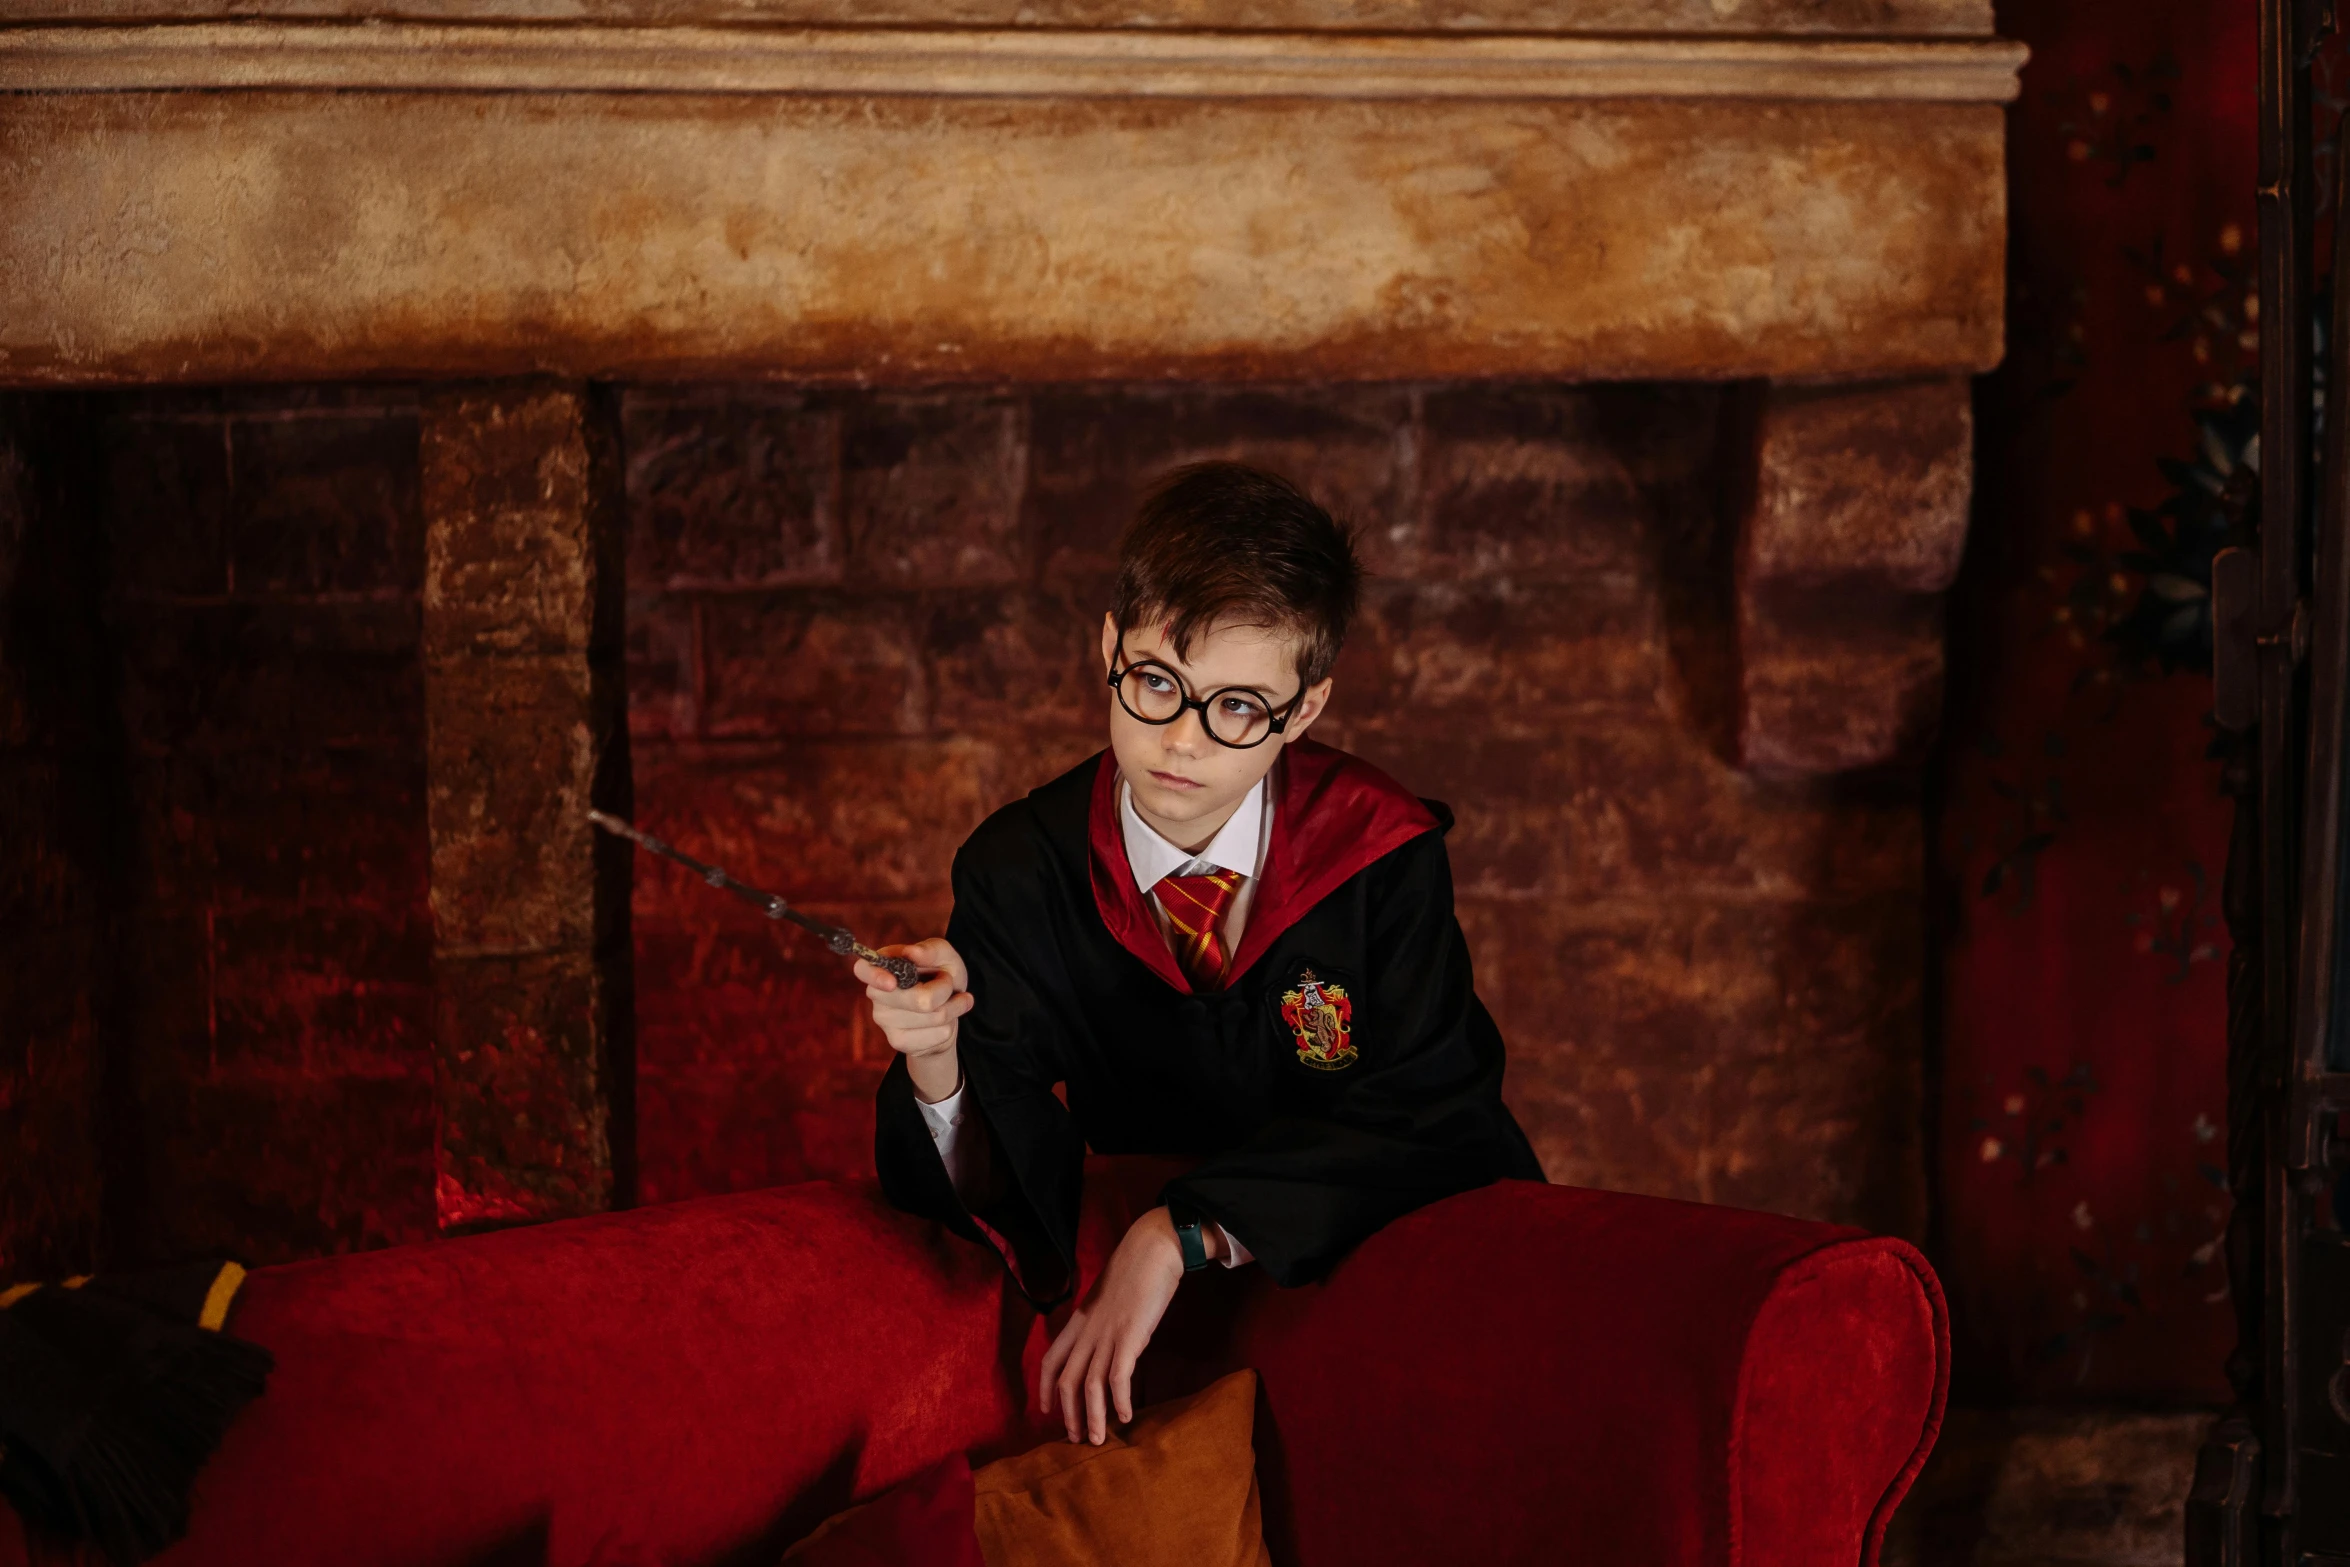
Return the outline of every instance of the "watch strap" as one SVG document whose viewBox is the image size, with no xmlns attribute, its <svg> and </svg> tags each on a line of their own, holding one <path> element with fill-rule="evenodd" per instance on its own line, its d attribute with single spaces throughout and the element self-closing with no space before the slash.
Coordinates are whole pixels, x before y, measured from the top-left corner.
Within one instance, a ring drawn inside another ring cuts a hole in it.
<svg viewBox="0 0 2350 1567">
<path fill-rule="evenodd" d="M 1175 1230 L 1186 1273 L 1201 1270 L 1208 1266 L 1209 1261 L 1199 1220 L 1193 1219 L 1176 1225 Z"/>
</svg>

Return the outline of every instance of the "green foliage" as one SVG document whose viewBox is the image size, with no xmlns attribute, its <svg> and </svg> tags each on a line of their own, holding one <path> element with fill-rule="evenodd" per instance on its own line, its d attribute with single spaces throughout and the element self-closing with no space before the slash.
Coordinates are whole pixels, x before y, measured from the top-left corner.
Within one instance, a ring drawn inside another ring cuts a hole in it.
<svg viewBox="0 0 2350 1567">
<path fill-rule="evenodd" d="M 2167 674 L 2182 670 L 2208 674 L 2212 666 L 2211 580 L 2213 559 L 2236 532 L 2256 493 L 2260 412 L 2256 398 L 2247 395 L 2229 404 L 2201 411 L 2197 417 L 2199 441 L 2191 459 L 2159 458 L 2157 466 L 2170 486 L 2170 494 L 2153 510 L 2130 509 L 2127 520 L 2138 547 L 2118 555 L 2118 564 L 2144 578 L 2132 603 L 2103 633 L 2127 664 Z"/>
</svg>

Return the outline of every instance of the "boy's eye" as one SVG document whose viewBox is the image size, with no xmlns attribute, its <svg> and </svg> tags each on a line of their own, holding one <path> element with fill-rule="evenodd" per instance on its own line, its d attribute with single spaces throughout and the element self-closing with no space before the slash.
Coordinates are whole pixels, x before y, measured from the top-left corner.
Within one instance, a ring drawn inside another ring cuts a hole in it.
<svg viewBox="0 0 2350 1567">
<path fill-rule="evenodd" d="M 1173 682 L 1164 676 L 1147 671 L 1142 671 L 1139 676 L 1145 689 L 1155 694 L 1164 694 L 1174 691 Z"/>
<path fill-rule="evenodd" d="M 1252 719 L 1262 714 L 1264 710 L 1261 704 L 1247 698 L 1236 696 L 1227 696 L 1221 703 L 1223 710 L 1233 717 Z"/>
</svg>

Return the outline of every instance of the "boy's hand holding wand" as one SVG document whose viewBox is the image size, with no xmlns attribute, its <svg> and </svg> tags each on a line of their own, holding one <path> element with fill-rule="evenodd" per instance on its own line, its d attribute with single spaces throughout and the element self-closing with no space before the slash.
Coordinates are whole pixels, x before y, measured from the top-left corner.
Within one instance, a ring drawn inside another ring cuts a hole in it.
<svg viewBox="0 0 2350 1567">
<path fill-rule="evenodd" d="M 904 1057 L 917 1095 L 933 1105 L 953 1096 L 962 1085 L 957 1043 L 958 1020 L 971 1010 L 975 1000 L 968 991 L 968 971 L 961 957 L 943 937 L 881 949 L 874 960 L 860 959 L 852 971 L 866 985 L 874 1019 L 892 1048 Z M 930 972 L 930 979 L 907 986 L 898 984 L 891 962 Z"/>
</svg>

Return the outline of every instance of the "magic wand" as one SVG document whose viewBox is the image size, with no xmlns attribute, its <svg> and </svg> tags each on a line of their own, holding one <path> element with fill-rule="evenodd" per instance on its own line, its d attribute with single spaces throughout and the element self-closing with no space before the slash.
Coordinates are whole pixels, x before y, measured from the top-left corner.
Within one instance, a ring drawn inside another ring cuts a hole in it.
<svg viewBox="0 0 2350 1567">
<path fill-rule="evenodd" d="M 859 941 L 847 928 L 826 924 L 791 907 L 784 898 L 744 884 L 723 870 L 694 859 L 660 839 L 602 811 L 590 810 L 587 817 L 600 829 L 635 842 L 639 847 L 683 866 L 711 886 L 730 893 L 755 907 L 770 920 L 789 920 L 821 938 L 834 954 L 859 957 L 891 974 L 900 990 L 912 989 L 919 983 L 920 973 L 913 961 L 901 956 L 885 956 Z"/>
</svg>

